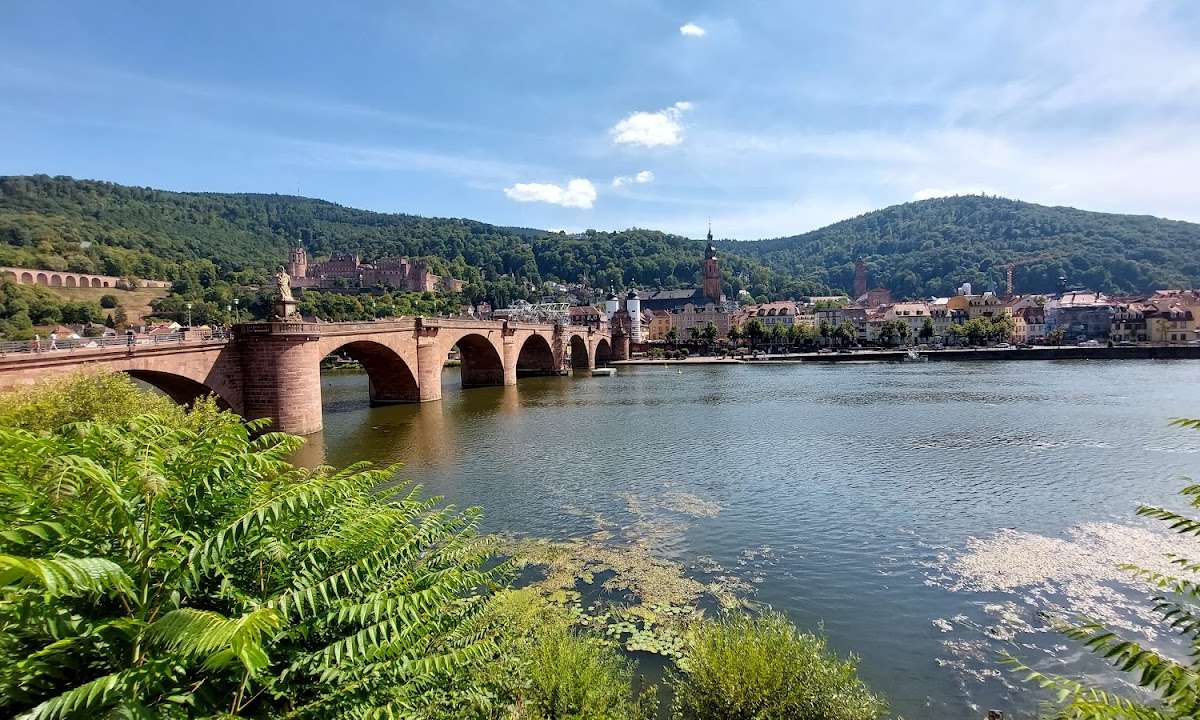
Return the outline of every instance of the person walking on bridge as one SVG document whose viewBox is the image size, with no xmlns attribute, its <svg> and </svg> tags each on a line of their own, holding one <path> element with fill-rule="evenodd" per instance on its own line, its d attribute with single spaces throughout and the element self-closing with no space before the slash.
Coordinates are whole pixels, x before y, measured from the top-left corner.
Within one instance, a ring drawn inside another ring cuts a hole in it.
<svg viewBox="0 0 1200 720">
<path fill-rule="evenodd" d="M 49 335 L 50 342 L 48 350 L 58 350 L 57 341 L 57 333 L 52 331 Z"/>
</svg>

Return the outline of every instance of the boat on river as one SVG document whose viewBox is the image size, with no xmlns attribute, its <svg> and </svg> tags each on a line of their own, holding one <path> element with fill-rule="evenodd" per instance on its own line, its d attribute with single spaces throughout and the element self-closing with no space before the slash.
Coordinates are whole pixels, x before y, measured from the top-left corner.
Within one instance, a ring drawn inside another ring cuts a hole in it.
<svg viewBox="0 0 1200 720">
<path fill-rule="evenodd" d="M 903 362 L 928 362 L 928 357 L 922 355 L 914 349 L 909 349 L 906 354 L 902 359 Z"/>
<path fill-rule="evenodd" d="M 609 377 L 615 375 L 615 368 L 605 367 L 607 368 L 594 368 L 591 372 L 592 377 Z"/>
</svg>

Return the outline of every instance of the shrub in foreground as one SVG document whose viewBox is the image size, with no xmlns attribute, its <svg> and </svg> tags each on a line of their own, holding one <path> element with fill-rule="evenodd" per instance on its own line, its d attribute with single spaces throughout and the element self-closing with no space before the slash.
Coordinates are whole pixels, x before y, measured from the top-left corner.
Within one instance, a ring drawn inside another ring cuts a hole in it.
<svg viewBox="0 0 1200 720">
<path fill-rule="evenodd" d="M 124 374 L 100 371 L 80 373 L 31 385 L 0 395 L 0 427 L 19 428 L 35 432 L 56 430 L 66 424 L 89 420 L 112 422 L 126 420 L 137 415 L 151 413 L 165 417 L 173 426 L 186 424 L 185 412 L 168 397 L 142 390 Z"/>
<path fill-rule="evenodd" d="M 729 615 L 703 626 L 693 637 L 684 670 L 674 678 L 674 717 L 678 720 L 870 720 L 881 717 L 887 709 L 884 701 L 868 689 L 858 676 L 856 660 L 837 657 L 822 637 L 802 633 L 781 614 L 770 612 L 755 616 L 741 614 Z"/>
<path fill-rule="evenodd" d="M 76 422 L 49 432 L 0 427 L 0 701 L 0 715 L 36 718 L 146 717 L 183 718 L 215 716 L 321 718 L 412 715 L 429 688 L 491 656 L 496 644 L 478 625 L 503 566 L 486 569 L 492 550 L 473 535 L 478 513 L 454 511 L 412 491 L 378 490 L 395 472 L 358 465 L 343 470 L 294 468 L 285 460 L 301 440 L 280 434 L 254 435 L 260 427 L 211 409 L 199 414 L 154 413 L 117 421 Z"/>
<path fill-rule="evenodd" d="M 496 653 L 489 662 L 478 665 L 471 673 L 460 680 L 464 688 L 437 702 L 441 710 L 430 714 L 439 718 L 529 720 L 648 720 L 656 715 L 657 701 L 652 685 L 635 697 L 633 665 L 611 643 L 573 629 L 571 619 L 563 607 L 549 603 L 531 590 L 519 589 L 502 592 L 486 613 L 484 623 L 497 639 Z M 461 703 L 465 696 L 475 700 L 469 705 Z"/>
</svg>

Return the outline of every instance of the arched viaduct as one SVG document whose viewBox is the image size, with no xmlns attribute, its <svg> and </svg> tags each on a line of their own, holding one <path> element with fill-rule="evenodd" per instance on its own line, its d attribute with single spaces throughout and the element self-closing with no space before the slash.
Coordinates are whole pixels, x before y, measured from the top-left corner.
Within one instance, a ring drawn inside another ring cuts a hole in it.
<svg viewBox="0 0 1200 720">
<path fill-rule="evenodd" d="M 0 391 L 89 366 L 112 368 L 154 385 L 181 403 L 212 393 L 224 404 L 247 418 L 272 418 L 274 430 L 304 435 L 322 428 L 320 362 L 334 352 L 359 360 L 368 376 L 372 404 L 423 402 L 441 400 L 441 375 L 452 349 L 458 348 L 463 387 L 514 385 L 520 376 L 560 374 L 568 364 L 576 369 L 590 369 L 613 358 L 611 338 L 605 328 L 548 325 L 437 318 L 418 318 L 398 321 L 354 323 L 253 323 L 236 326 L 232 340 L 198 341 L 159 346 L 111 347 L 0 356 Z"/>
<path fill-rule="evenodd" d="M 56 271 L 30 268 L 0 267 L 0 276 L 18 284 L 41 285 L 53 287 L 116 288 L 126 285 L 130 280 L 114 276 L 101 275 L 68 271 Z M 131 281 L 139 287 L 151 287 L 162 288 L 169 287 L 170 283 L 166 281 L 136 278 Z"/>
</svg>

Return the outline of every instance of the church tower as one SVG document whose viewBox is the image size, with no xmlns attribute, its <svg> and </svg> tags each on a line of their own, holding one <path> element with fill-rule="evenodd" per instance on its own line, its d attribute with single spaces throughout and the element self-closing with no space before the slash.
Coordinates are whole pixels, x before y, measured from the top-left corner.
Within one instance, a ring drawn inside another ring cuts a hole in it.
<svg viewBox="0 0 1200 720">
<path fill-rule="evenodd" d="M 713 245 L 713 239 L 710 223 L 707 235 L 707 245 L 705 253 L 703 291 L 706 298 L 714 303 L 720 303 L 722 298 L 722 284 L 716 251 Z"/>
</svg>

